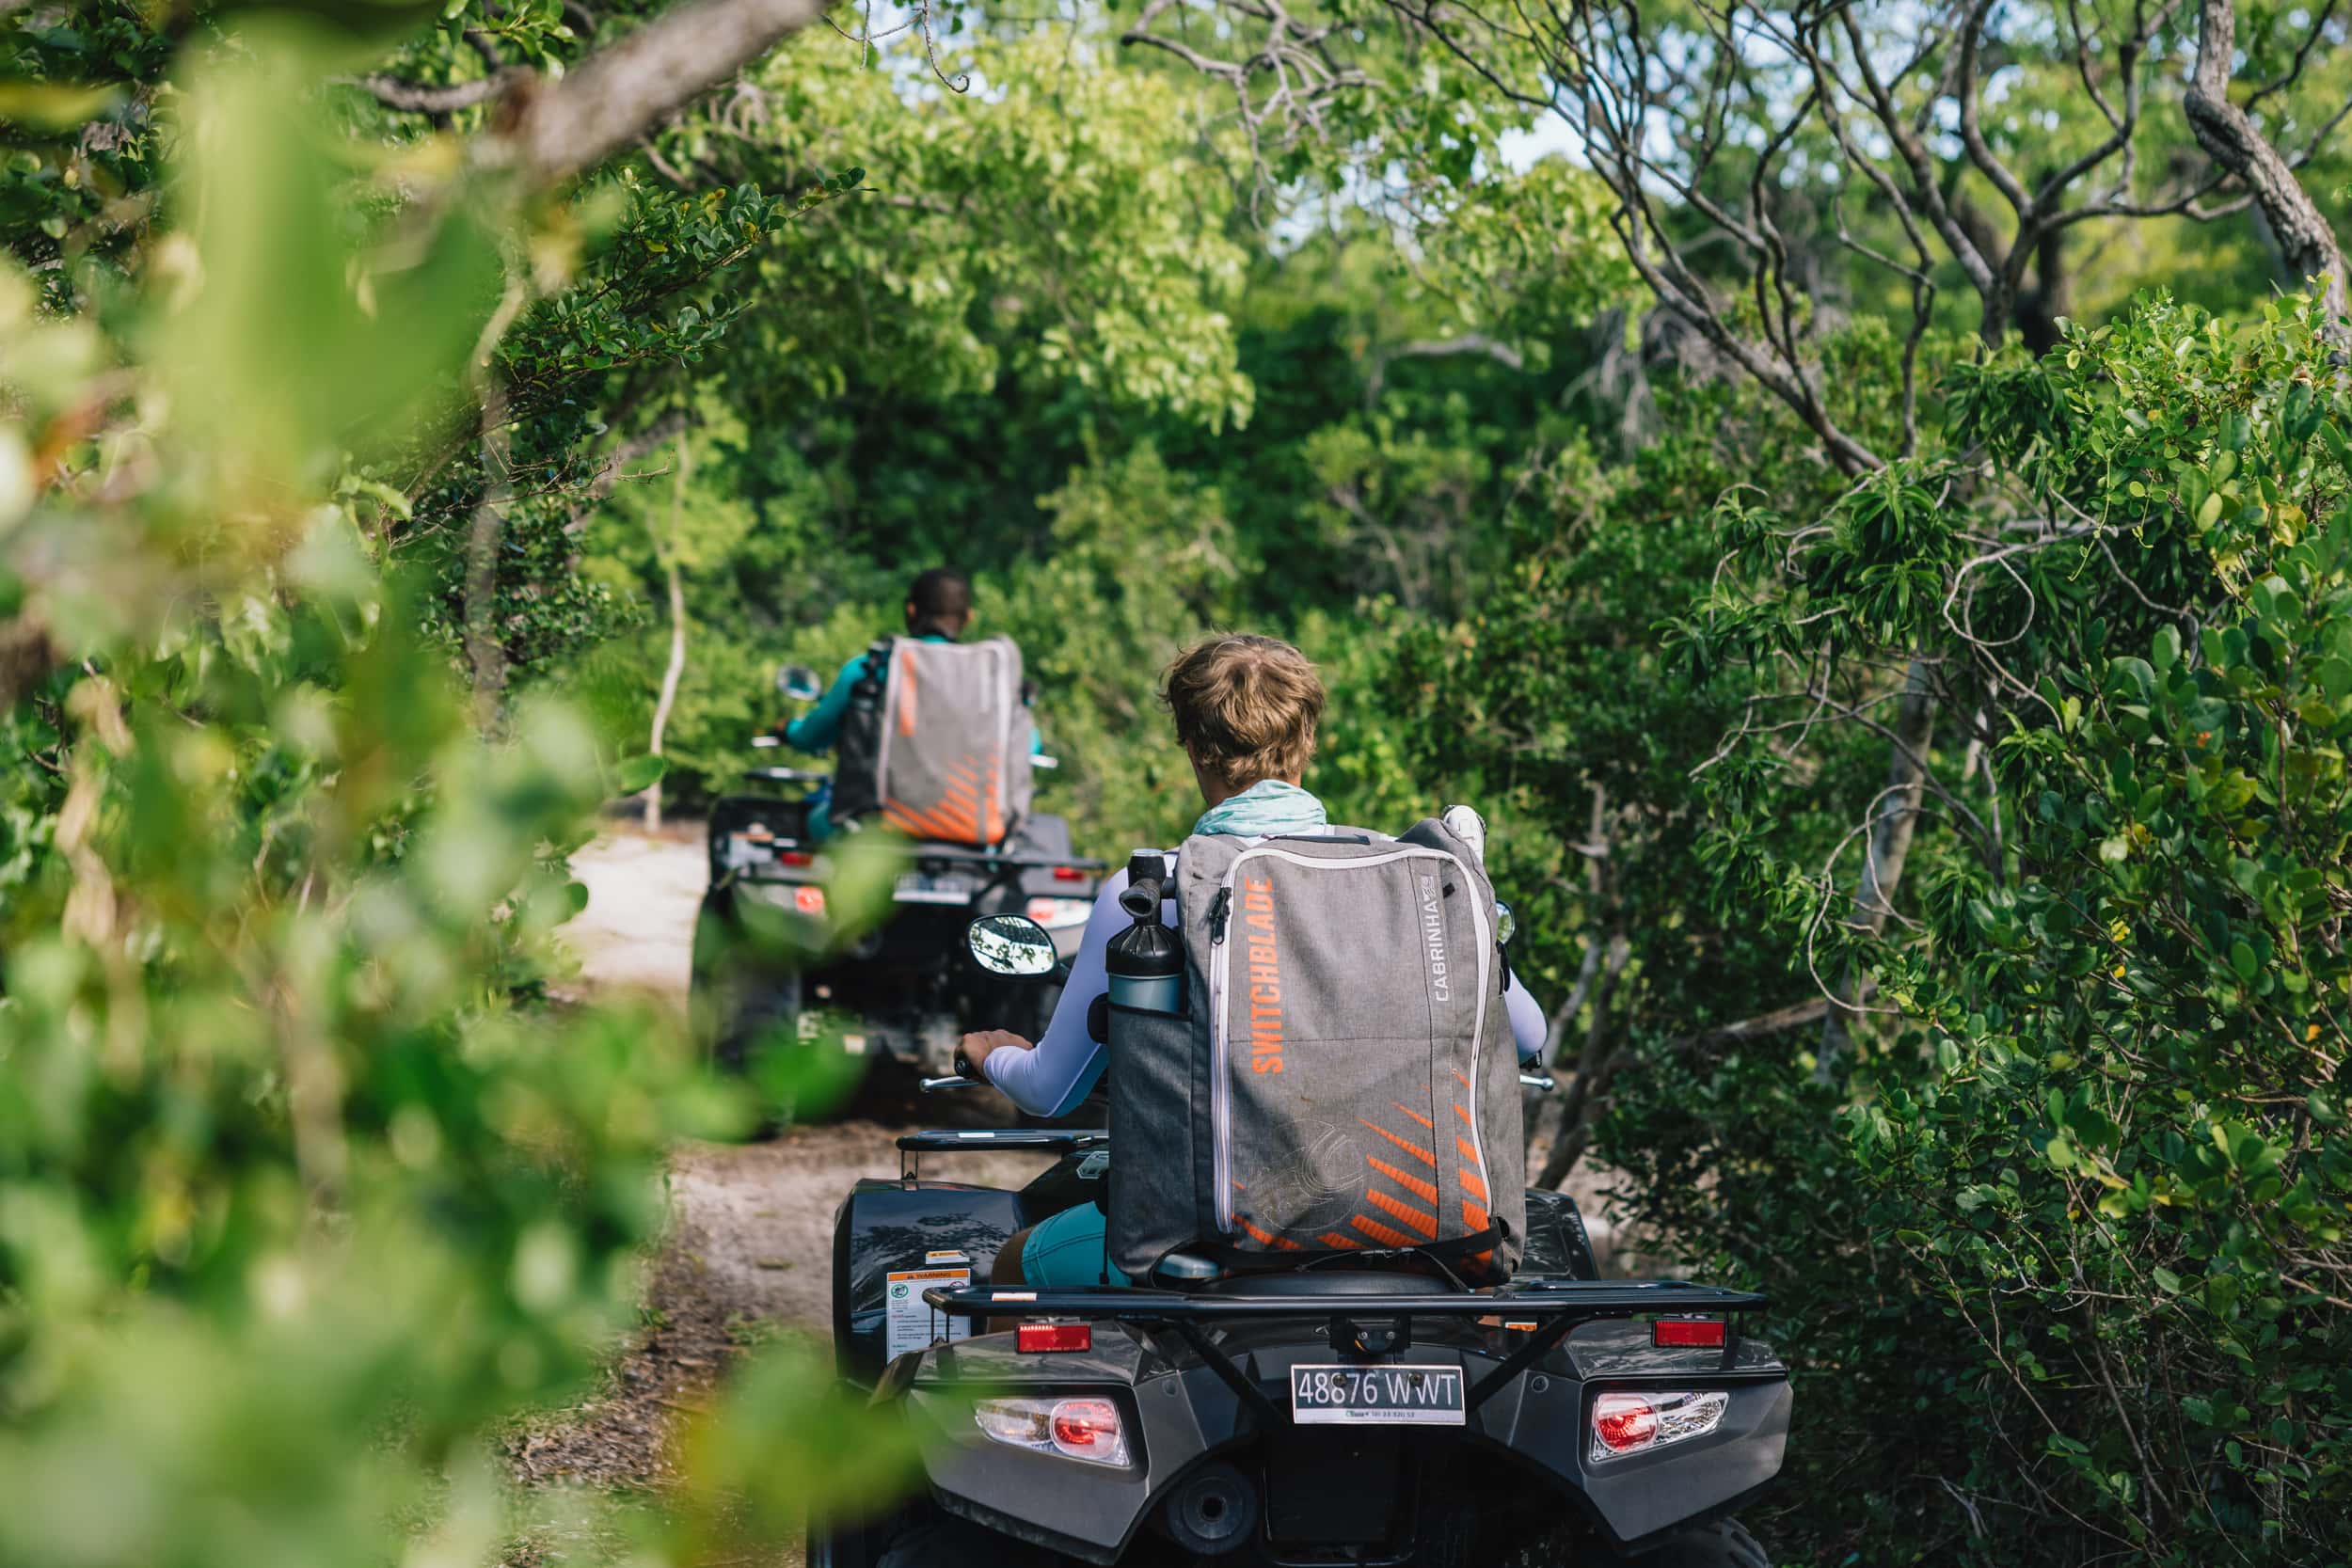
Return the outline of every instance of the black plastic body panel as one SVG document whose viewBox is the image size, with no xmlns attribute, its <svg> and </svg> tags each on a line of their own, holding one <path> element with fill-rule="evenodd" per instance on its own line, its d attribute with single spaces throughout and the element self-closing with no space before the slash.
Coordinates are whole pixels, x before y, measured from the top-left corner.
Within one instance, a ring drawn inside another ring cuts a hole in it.
<svg viewBox="0 0 2352 1568">
<path fill-rule="evenodd" d="M 975 1282 L 985 1280 L 1000 1245 L 1025 1222 L 1019 1195 L 1002 1190 L 948 1183 L 909 1184 L 872 1179 L 861 1180 L 836 1214 L 834 1251 L 834 1344 L 840 1376 L 869 1386 L 881 1376 L 886 1358 L 886 1275 L 893 1270 L 920 1268 L 930 1251 L 960 1251 L 971 1259 Z"/>
</svg>

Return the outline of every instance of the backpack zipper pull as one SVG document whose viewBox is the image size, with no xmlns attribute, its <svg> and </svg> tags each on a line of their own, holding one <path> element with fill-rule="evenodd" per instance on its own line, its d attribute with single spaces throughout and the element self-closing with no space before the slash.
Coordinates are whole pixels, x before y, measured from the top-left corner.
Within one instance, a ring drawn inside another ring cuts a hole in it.
<svg viewBox="0 0 2352 1568">
<path fill-rule="evenodd" d="M 1212 906 L 1209 918 L 1210 940 L 1214 943 L 1220 943 L 1225 940 L 1232 889 L 1229 886 L 1220 887 Z"/>
</svg>

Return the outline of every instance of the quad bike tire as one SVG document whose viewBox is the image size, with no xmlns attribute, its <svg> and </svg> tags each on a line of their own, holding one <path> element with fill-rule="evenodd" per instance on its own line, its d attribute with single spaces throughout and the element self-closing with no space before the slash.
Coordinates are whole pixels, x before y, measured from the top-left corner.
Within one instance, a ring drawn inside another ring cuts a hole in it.
<svg viewBox="0 0 2352 1568">
<path fill-rule="evenodd" d="M 819 1558 L 815 1536 L 811 1537 L 809 1568 L 1052 1568 L 1073 1561 L 948 1514 L 926 1502 L 908 1507 L 881 1532 L 876 1555 L 866 1559 Z M 1492 1568 L 1771 1568 L 1771 1559 L 1754 1536 L 1736 1520 L 1724 1520 L 1675 1532 L 1635 1555 L 1602 1547 L 1580 1549 L 1564 1536 L 1524 1546 L 1495 1562 Z M 1470 1558 L 1473 1530 L 1445 1529 L 1414 1560 L 1426 1568 L 1452 1568 Z M 1233 1560 L 1237 1564 L 1256 1560 L 1248 1553 L 1238 1553 Z"/>
<path fill-rule="evenodd" d="M 877 1568 L 870 1530 L 862 1528 L 822 1528 L 812 1526 L 805 1534 L 805 1568 Z"/>
<path fill-rule="evenodd" d="M 1724 1520 L 1677 1531 L 1635 1554 L 1601 1547 L 1573 1557 L 1535 1552 L 1523 1553 L 1510 1560 L 1507 1568 L 1558 1568 L 1572 1563 L 1577 1568 L 1771 1568 L 1771 1559 L 1755 1536 L 1736 1520 Z"/>
<path fill-rule="evenodd" d="M 880 1550 L 871 1560 L 873 1568 L 1065 1568 L 1073 1560 L 949 1514 L 926 1500 L 904 1507 L 880 1532 Z M 817 1559 L 812 1555 L 809 1568 L 817 1568 Z"/>
<path fill-rule="evenodd" d="M 803 1022 L 809 1012 L 804 977 L 797 972 L 751 960 L 740 954 L 726 891 L 707 894 L 697 916 L 691 985 L 693 1010 L 716 1069 L 738 1077 L 751 1072 L 754 1049 L 766 1041 L 774 1049 L 792 1051 L 823 1018 L 821 1007 L 811 1022 Z M 768 1106 L 764 1133 L 795 1120 L 829 1121 L 850 1115 L 863 1085 L 862 1070 L 823 1096 L 819 1107 L 783 1101 Z"/>
</svg>

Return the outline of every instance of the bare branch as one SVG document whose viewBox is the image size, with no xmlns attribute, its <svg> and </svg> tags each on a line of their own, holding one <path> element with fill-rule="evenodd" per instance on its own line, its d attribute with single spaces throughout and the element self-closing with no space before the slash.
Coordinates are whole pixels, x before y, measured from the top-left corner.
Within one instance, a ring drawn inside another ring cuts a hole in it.
<svg viewBox="0 0 2352 1568">
<path fill-rule="evenodd" d="M 599 505 L 610 497 L 622 476 L 622 470 L 675 439 L 692 421 L 685 410 L 674 409 L 616 447 L 602 464 L 582 494 L 582 498 L 564 526 L 565 534 L 576 535 L 586 527 Z"/>
<path fill-rule="evenodd" d="M 366 91 L 383 105 L 400 112 L 439 115 L 485 103 L 505 92 L 518 81 L 523 72 L 508 71 L 476 79 L 439 86 L 418 83 L 388 74 L 373 74 L 353 79 L 352 84 Z"/>
<path fill-rule="evenodd" d="M 1438 357 L 1472 355 L 1486 356 L 1515 372 L 1524 370 L 1524 360 L 1519 352 L 1509 345 L 1484 334 L 1468 333 L 1442 340 L 1417 340 L 1375 353 L 1363 397 L 1367 407 L 1376 403 L 1384 385 L 1389 366 L 1396 359 L 1413 357 Z"/>
</svg>

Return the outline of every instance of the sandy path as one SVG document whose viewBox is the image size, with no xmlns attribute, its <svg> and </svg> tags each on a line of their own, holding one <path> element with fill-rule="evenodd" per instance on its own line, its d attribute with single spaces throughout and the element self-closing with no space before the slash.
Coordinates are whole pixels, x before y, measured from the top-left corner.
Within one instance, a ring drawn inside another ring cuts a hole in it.
<svg viewBox="0 0 2352 1568">
<path fill-rule="evenodd" d="M 897 1126 L 853 1119 L 831 1126 L 793 1127 L 766 1142 L 739 1146 L 691 1143 L 675 1151 L 669 1176 L 674 1227 L 653 1271 L 644 1329 L 617 1355 L 601 1387 L 580 1404 L 521 1424 L 506 1439 L 509 1468 L 525 1484 L 583 1484 L 624 1493 L 676 1481 L 672 1439 L 683 1413 L 700 1405 L 735 1358 L 771 1333 L 829 1337 L 832 1233 L 837 1206 L 859 1177 L 898 1175 Z M 682 1011 L 687 1004 L 693 926 L 707 874 L 700 824 L 684 824 L 655 835 L 618 822 L 573 857 L 573 874 L 589 889 L 588 904 L 561 934 L 580 970 L 558 995 L 575 1001 L 630 994 L 655 998 Z M 1018 1185 L 1045 1162 L 999 1153 L 955 1160 L 958 1180 Z M 566 1555 L 563 1541 L 518 1541 L 507 1560 L 516 1567 L 556 1563 Z M 802 1557 L 795 1542 L 765 1568 L 797 1568 Z M 932 1109 L 947 1121 L 960 1109 L 908 1104 L 912 1124 Z"/>
<path fill-rule="evenodd" d="M 818 1334 L 829 1332 L 830 1246 L 834 1212 L 857 1178 L 898 1175 L 897 1127 L 854 1119 L 831 1126 L 791 1127 L 771 1141 L 740 1146 L 692 1144 L 680 1147 L 672 1163 L 672 1198 L 709 1291 L 733 1308 Z M 633 993 L 654 996 L 684 1008 L 689 982 L 693 922 L 707 876 L 700 824 L 685 824 L 654 836 L 618 823 L 573 858 L 573 872 L 590 890 L 587 907 L 562 933 L 581 965 L 573 994 L 588 997 Z M 1023 1182 L 1045 1162 L 1003 1155 L 962 1157 L 954 1162 L 957 1179 L 993 1184 Z M 908 1102 L 910 1122 L 968 1120 L 977 1107 Z"/>
<path fill-rule="evenodd" d="M 694 918 L 707 877 L 701 824 L 691 822 L 653 836 L 632 827 L 615 825 L 572 858 L 573 876 L 589 889 L 587 908 L 561 931 L 564 944 L 581 960 L 579 980 L 566 990 L 576 996 L 607 996 L 633 992 L 663 998 L 683 1009 L 688 992 Z"/>
</svg>

